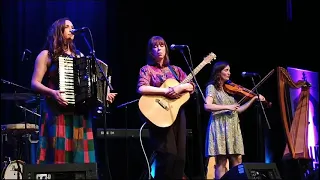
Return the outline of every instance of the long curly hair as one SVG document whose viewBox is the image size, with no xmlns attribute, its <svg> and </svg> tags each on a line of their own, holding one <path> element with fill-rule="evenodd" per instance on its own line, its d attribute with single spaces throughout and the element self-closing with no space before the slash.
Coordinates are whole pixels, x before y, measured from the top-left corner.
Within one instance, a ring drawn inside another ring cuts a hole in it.
<svg viewBox="0 0 320 180">
<path fill-rule="evenodd" d="M 225 61 L 217 61 L 214 65 L 211 73 L 210 78 L 207 84 L 208 85 L 212 84 L 217 90 L 222 90 L 221 87 L 221 86 L 223 82 L 221 76 L 221 71 L 226 67 L 230 64 L 229 63 Z"/>
<path fill-rule="evenodd" d="M 152 48 L 156 45 L 165 45 L 166 53 L 165 57 L 164 58 L 163 65 L 168 65 L 170 64 L 169 55 L 168 56 L 169 50 L 166 41 L 160 36 L 154 36 L 149 39 L 147 49 L 147 64 L 150 65 L 155 65 L 154 57 L 152 53 Z"/>
<path fill-rule="evenodd" d="M 52 60 L 55 61 L 59 56 L 64 55 L 64 52 L 68 47 L 69 46 L 71 52 L 74 54 L 76 53 L 76 48 L 74 42 L 71 40 L 67 40 L 63 37 L 65 26 L 65 21 L 68 20 L 70 21 L 70 19 L 66 17 L 65 17 L 55 21 L 51 26 L 48 31 L 48 33 L 45 45 L 44 44 L 44 49 L 49 51 L 49 55 Z"/>
</svg>

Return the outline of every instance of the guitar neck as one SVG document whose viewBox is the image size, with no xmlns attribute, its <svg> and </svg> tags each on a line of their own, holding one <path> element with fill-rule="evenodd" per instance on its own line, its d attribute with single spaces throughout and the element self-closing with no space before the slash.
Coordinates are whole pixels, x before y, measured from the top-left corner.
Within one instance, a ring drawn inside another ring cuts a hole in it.
<svg viewBox="0 0 320 180">
<path fill-rule="evenodd" d="M 193 72 L 189 74 L 181 83 L 182 84 L 190 82 L 193 78 L 193 74 L 194 76 L 207 64 L 203 61 L 192 71 Z"/>
</svg>

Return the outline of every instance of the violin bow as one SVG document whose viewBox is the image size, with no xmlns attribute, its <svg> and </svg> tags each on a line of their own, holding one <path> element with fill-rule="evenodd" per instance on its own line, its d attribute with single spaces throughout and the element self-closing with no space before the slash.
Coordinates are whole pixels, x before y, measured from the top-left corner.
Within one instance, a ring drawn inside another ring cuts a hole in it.
<svg viewBox="0 0 320 180">
<path fill-rule="evenodd" d="M 272 69 L 260 82 L 256 84 L 256 86 L 251 89 L 250 92 L 253 92 L 263 83 L 274 73 L 274 69 Z M 241 102 L 248 96 L 245 96 L 237 103 L 239 104 L 243 103 Z"/>
<path fill-rule="evenodd" d="M 263 83 L 273 74 L 275 70 L 273 69 L 263 78 L 262 78 L 260 82 L 256 84 L 256 86 L 251 89 L 250 92 L 253 92 L 254 91 Z M 221 113 L 230 112 L 230 110 L 223 110 L 219 111 L 213 112 L 214 115 L 221 114 Z M 242 102 L 243 101 L 244 101 L 247 96 L 245 96 L 237 102 L 239 103 L 237 104 L 241 104 Z"/>
</svg>

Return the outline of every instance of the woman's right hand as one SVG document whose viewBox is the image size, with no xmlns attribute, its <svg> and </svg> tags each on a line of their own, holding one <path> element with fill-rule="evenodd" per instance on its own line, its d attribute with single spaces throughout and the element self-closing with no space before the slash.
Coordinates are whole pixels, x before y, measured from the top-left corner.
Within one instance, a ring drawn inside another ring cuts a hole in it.
<svg viewBox="0 0 320 180">
<path fill-rule="evenodd" d="M 181 94 L 176 92 L 175 89 L 175 87 L 169 87 L 167 90 L 167 92 L 165 94 L 166 97 L 174 99 L 181 97 Z"/>
<path fill-rule="evenodd" d="M 52 92 L 52 96 L 59 104 L 63 106 L 67 106 L 68 104 L 67 100 L 66 100 L 61 96 L 62 95 L 60 94 L 65 92 L 58 90 L 53 90 Z"/>
<path fill-rule="evenodd" d="M 237 104 L 228 105 L 228 109 L 232 111 L 236 111 L 240 106 L 240 105 L 236 103 Z"/>
</svg>

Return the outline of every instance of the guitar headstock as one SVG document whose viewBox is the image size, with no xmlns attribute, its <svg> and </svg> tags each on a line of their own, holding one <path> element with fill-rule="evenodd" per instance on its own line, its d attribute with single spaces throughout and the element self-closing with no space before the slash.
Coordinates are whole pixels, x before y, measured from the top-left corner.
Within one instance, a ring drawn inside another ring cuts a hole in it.
<svg viewBox="0 0 320 180">
<path fill-rule="evenodd" d="M 208 53 L 210 54 L 206 56 L 203 61 L 204 62 L 207 64 L 209 63 L 210 64 L 212 60 L 215 60 L 216 59 L 216 55 L 212 52 L 210 53 Z"/>
</svg>

